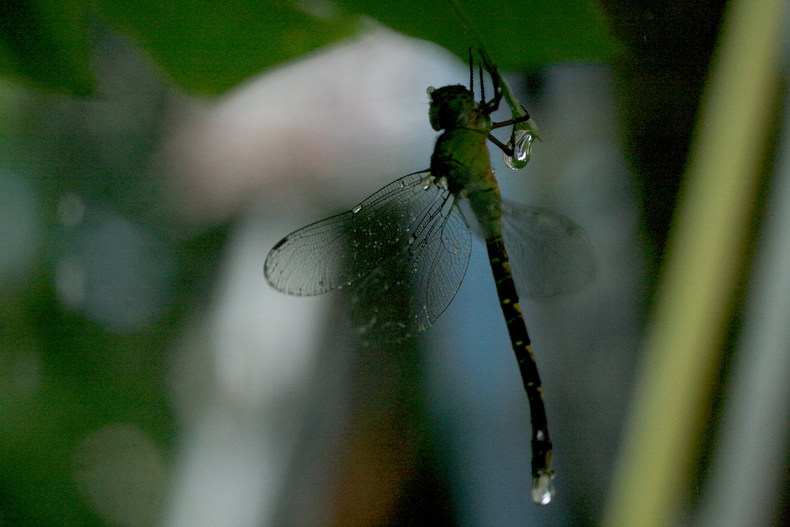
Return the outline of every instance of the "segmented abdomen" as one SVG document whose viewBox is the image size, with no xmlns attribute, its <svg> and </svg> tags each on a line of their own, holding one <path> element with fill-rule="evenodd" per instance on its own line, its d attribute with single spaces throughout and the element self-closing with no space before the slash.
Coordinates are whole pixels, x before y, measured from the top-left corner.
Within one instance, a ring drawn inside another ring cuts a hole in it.
<svg viewBox="0 0 790 527">
<path fill-rule="evenodd" d="M 490 263 L 495 281 L 497 291 L 509 334 L 519 367 L 523 383 L 530 404 L 532 431 L 532 474 L 534 478 L 551 474 L 551 443 L 548 431 L 547 418 L 543 400 L 541 383 L 528 332 L 519 304 L 518 296 L 512 276 L 508 257 L 503 238 L 500 236 L 486 241 Z"/>
</svg>

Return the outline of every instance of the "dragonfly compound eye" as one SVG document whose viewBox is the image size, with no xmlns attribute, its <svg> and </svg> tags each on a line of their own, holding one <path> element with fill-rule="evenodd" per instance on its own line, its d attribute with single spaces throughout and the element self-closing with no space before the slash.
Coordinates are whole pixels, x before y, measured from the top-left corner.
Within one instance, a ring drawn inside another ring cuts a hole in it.
<svg viewBox="0 0 790 527">
<path fill-rule="evenodd" d="M 467 126 L 474 118 L 478 104 L 474 99 L 474 94 L 462 85 L 452 85 L 439 88 L 430 92 L 431 100 L 429 115 L 432 127 L 436 130 L 446 129 L 447 130 Z"/>
</svg>

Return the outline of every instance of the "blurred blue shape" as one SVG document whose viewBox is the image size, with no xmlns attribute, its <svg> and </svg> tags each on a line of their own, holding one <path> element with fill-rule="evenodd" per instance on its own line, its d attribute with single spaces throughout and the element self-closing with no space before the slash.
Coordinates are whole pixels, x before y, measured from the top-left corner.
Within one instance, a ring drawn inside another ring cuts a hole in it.
<svg viewBox="0 0 790 527">
<path fill-rule="evenodd" d="M 109 208 L 81 202 L 81 197 L 68 193 L 62 198 L 58 208 L 66 231 L 66 242 L 56 268 L 56 287 L 61 302 L 110 330 L 128 331 L 143 328 L 155 323 L 170 305 L 176 269 L 175 258 L 170 247 L 152 232 Z"/>
<path fill-rule="evenodd" d="M 30 275 L 33 264 L 41 243 L 41 216 L 38 196 L 31 184 L 21 175 L 6 168 L 0 168 L 0 288 L 4 290 L 18 284 Z"/>
</svg>

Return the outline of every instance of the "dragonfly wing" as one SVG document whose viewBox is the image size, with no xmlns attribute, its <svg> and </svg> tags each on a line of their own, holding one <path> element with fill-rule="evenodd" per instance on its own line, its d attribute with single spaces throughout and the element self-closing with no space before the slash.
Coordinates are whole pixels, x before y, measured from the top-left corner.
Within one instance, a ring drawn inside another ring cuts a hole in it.
<svg viewBox="0 0 790 527">
<path fill-rule="evenodd" d="M 568 218 L 558 213 L 542 207 L 522 205 L 502 201 L 503 213 L 504 236 L 511 263 L 514 269 L 514 278 L 517 288 L 521 294 L 533 296 L 551 296 L 556 294 L 578 290 L 592 279 L 595 274 L 594 259 L 591 245 L 583 229 Z"/>
<path fill-rule="evenodd" d="M 466 221 L 458 208 L 453 205 L 454 198 L 448 194 L 445 203 L 435 203 L 411 243 L 385 261 L 365 278 L 358 286 L 353 297 L 352 317 L 366 342 L 389 342 L 401 340 L 430 327 L 444 311 L 453 299 L 465 275 L 471 250 L 471 235 Z"/>
<path fill-rule="evenodd" d="M 443 200 L 448 191 L 423 183 L 429 175 L 428 172 L 418 172 L 403 177 L 382 188 L 349 211 L 317 222 L 302 228 L 285 237 L 269 252 L 264 265 L 264 274 L 273 287 L 288 294 L 306 296 L 319 294 L 352 284 L 368 274 L 382 262 L 404 248 L 409 242 L 427 210 L 437 201 Z"/>
</svg>

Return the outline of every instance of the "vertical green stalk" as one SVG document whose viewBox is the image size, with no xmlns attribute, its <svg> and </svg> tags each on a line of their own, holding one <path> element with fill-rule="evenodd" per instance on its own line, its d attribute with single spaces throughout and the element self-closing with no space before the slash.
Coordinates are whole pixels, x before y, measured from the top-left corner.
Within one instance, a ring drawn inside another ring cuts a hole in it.
<svg viewBox="0 0 790 527">
<path fill-rule="evenodd" d="M 643 364 L 605 516 L 604 526 L 643 527 L 676 525 L 688 491 L 699 437 L 703 429 L 715 371 L 734 308 L 738 273 L 744 263 L 752 214 L 762 172 L 761 159 L 765 150 L 778 83 L 781 24 L 786 3 L 780 0 L 733 0 L 727 7 L 719 45 L 706 91 L 669 244 L 653 316 L 646 335 Z"/>
</svg>

